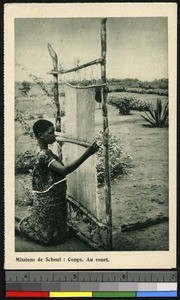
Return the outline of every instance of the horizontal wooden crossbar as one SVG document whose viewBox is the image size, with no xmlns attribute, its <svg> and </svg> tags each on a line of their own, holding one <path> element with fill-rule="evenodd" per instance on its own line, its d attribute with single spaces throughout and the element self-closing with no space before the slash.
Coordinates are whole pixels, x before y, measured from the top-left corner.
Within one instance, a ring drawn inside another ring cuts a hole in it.
<svg viewBox="0 0 180 300">
<path fill-rule="evenodd" d="M 55 131 L 57 132 L 55 132 L 56 138 L 56 140 L 59 142 L 63 142 L 70 143 L 74 144 L 79 145 L 86 148 L 90 146 L 92 144 L 84 141 L 74 139 L 68 138 L 60 132 Z"/>
<path fill-rule="evenodd" d="M 63 82 L 63 83 L 72 88 L 79 89 L 86 89 L 91 88 L 104 87 L 107 85 L 102 83 L 100 84 L 96 84 L 92 85 L 82 86 L 73 85 L 67 82 Z"/>
<path fill-rule="evenodd" d="M 104 61 L 103 58 L 99 58 L 97 59 L 92 61 L 81 65 L 67 70 L 59 70 L 55 71 L 53 70 L 47 74 L 54 74 L 52 75 L 61 74 L 65 74 L 78 71 L 79 70 L 83 68 L 84 68 L 88 67 L 92 65 L 104 63 L 102 62 Z"/>
</svg>

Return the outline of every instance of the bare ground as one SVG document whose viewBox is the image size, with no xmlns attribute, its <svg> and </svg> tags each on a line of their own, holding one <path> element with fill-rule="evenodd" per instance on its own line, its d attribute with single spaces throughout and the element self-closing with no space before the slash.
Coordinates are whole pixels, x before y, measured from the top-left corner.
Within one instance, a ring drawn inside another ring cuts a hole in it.
<svg viewBox="0 0 180 300">
<path fill-rule="evenodd" d="M 140 117 L 140 113 L 135 111 L 130 116 L 120 116 L 114 107 L 109 106 L 109 123 L 110 131 L 116 135 L 125 152 L 133 158 L 131 166 L 127 171 L 127 174 L 121 176 L 111 182 L 112 206 L 113 238 L 114 251 L 131 251 L 168 250 L 169 235 L 168 226 L 168 222 L 165 222 L 144 228 L 129 232 L 121 232 L 121 226 L 128 223 L 140 221 L 145 218 L 156 216 L 160 214 L 168 216 L 168 129 L 156 128 L 149 128 L 142 125 L 146 122 Z M 16 236 L 16 251 L 46 251 L 87 251 L 92 249 L 87 245 L 75 238 L 68 240 L 63 244 L 55 247 L 44 247 L 26 239 L 21 236 Z M 21 132 L 21 127 L 16 121 L 16 138 L 18 135 L 18 143 L 16 143 L 16 155 L 19 151 L 23 151 L 28 148 L 30 144 L 29 137 Z M 16 177 L 16 200 L 19 200 L 23 203 L 24 191 L 19 184 L 20 180 L 24 186 L 30 187 L 29 178 L 21 175 Z M 102 129 L 102 121 L 101 110 L 96 107 L 96 134 Z M 28 213 L 27 206 L 23 206 L 21 202 L 21 206 L 16 206 L 16 214 L 23 215 Z M 100 192 L 102 200 L 103 194 L 103 188 Z M 32 140 L 31 148 L 34 142 Z"/>
</svg>

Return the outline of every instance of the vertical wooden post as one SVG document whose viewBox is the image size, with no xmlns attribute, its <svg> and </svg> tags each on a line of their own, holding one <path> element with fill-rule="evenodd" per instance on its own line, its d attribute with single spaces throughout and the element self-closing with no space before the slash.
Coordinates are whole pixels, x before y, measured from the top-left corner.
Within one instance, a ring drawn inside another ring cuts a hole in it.
<svg viewBox="0 0 180 300">
<path fill-rule="evenodd" d="M 54 74 L 56 75 L 53 75 L 54 79 L 54 99 L 56 107 L 55 116 L 55 127 L 57 132 L 61 132 L 61 113 L 59 101 L 59 91 L 58 78 L 58 74 Z"/>
<path fill-rule="evenodd" d="M 103 126 L 103 141 L 104 153 L 105 175 L 105 197 L 106 205 L 107 227 L 107 250 L 112 250 L 113 245 L 112 244 L 112 219 L 111 198 L 110 178 L 109 157 L 109 132 L 108 121 L 107 100 L 107 92 L 106 87 L 103 87 L 102 94 L 102 104 Z M 101 65 L 101 75 L 102 83 L 106 83 L 106 19 L 102 19 L 101 22 L 101 56 L 102 60 Z"/>
<path fill-rule="evenodd" d="M 50 55 L 52 59 L 53 65 L 53 71 L 57 71 L 57 74 L 53 74 L 54 82 L 53 88 L 54 94 L 54 100 L 56 108 L 55 113 L 55 127 L 56 131 L 61 131 L 61 114 L 60 105 L 59 96 L 58 75 L 58 58 L 56 53 L 53 49 L 51 45 L 48 42 L 48 48 Z"/>
</svg>

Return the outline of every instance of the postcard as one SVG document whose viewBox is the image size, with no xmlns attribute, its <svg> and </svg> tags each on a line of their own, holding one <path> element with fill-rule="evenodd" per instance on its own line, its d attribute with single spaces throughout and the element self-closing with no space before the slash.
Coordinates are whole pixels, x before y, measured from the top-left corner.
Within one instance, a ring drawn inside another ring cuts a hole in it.
<svg viewBox="0 0 180 300">
<path fill-rule="evenodd" d="M 167 269 L 176 267 L 176 224 L 177 218 L 176 179 L 176 116 L 177 92 L 177 3 L 38 3 L 13 3 L 4 5 L 4 30 L 5 150 L 5 269 L 51 269 L 55 270 L 72 269 Z"/>
</svg>

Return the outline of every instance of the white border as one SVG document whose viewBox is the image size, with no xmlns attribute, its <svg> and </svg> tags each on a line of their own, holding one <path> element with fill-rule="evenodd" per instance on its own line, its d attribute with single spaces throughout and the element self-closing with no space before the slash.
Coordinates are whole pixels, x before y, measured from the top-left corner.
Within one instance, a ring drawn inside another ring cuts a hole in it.
<svg viewBox="0 0 180 300">
<path fill-rule="evenodd" d="M 6 4 L 4 13 L 5 45 L 4 59 L 5 63 L 4 85 L 5 91 L 5 269 L 111 269 L 162 268 L 176 268 L 176 213 L 177 209 L 176 204 L 176 100 L 177 88 L 176 84 L 177 74 L 177 3 L 88 3 L 56 4 L 17 4 L 13 4 Z M 170 117 L 169 136 L 169 208 L 169 218 L 170 222 L 169 233 L 169 251 L 156 251 L 104 252 L 39 252 L 23 252 L 19 253 L 15 252 L 14 225 L 14 197 L 15 193 L 14 172 L 14 151 L 15 147 L 14 142 L 14 65 L 14 18 L 53 18 L 68 17 L 72 18 L 83 17 L 83 18 L 90 17 L 156 17 L 168 17 L 168 30 L 169 90 Z M 68 261 L 68 257 L 75 258 L 82 258 L 86 259 L 87 257 L 104 258 L 108 257 L 109 262 L 80 263 Z M 37 260 L 39 257 L 43 259 L 47 257 L 62 258 L 62 261 L 58 263 L 51 262 L 45 263 Z M 28 262 L 16 262 L 16 257 L 27 258 L 36 258 L 36 263 Z"/>
</svg>

